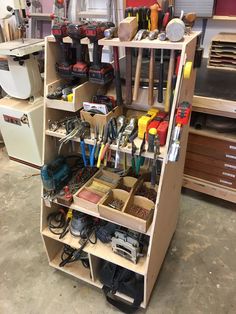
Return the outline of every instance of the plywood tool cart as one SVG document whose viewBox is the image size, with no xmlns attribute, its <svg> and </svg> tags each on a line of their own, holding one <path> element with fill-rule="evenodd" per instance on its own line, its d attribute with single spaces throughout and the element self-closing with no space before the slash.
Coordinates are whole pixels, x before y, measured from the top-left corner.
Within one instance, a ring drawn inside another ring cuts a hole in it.
<svg viewBox="0 0 236 314">
<path fill-rule="evenodd" d="M 146 308 L 150 299 L 152 291 L 169 245 L 175 231 L 179 213 L 179 203 L 188 134 L 188 124 L 182 128 L 179 157 L 175 163 L 168 160 L 168 155 L 172 141 L 173 132 L 175 125 L 175 115 L 178 104 L 184 101 L 192 103 L 196 72 L 194 66 L 188 73 L 189 78 L 186 78 L 185 63 L 194 61 L 198 32 L 194 32 L 190 35 L 186 35 L 181 42 L 173 43 L 166 41 L 162 42 L 157 39 L 152 41 L 145 39 L 139 41 L 121 42 L 116 38 L 111 40 L 103 39 L 99 41 L 100 45 L 116 47 L 134 48 L 161 49 L 180 52 L 180 65 L 170 115 L 170 123 L 165 146 L 161 147 L 158 159 L 161 163 L 161 170 L 155 207 L 153 209 L 153 218 L 144 234 L 149 238 L 149 244 L 146 253 L 140 258 L 136 264 L 113 252 L 110 244 L 104 244 L 98 240 L 96 244 L 89 243 L 83 250 L 88 253 L 90 268 L 84 268 L 80 262 L 71 263 L 63 267 L 59 267 L 62 248 L 66 243 L 76 249 L 80 248 L 79 239 L 69 233 L 62 239 L 50 232 L 47 223 L 47 216 L 62 205 L 55 200 L 42 198 L 41 225 L 41 232 L 50 265 L 51 266 L 99 288 L 103 288 L 99 278 L 99 271 L 103 262 L 108 261 L 130 270 L 142 276 L 144 284 L 144 291 L 142 307 Z M 74 103 L 69 103 L 62 101 L 45 99 L 45 106 L 44 110 L 45 122 L 44 157 L 44 164 L 49 163 L 58 156 L 58 140 L 64 135 L 58 130 L 54 132 L 48 128 L 48 120 L 57 120 L 69 115 L 78 114 L 83 101 L 87 101 L 96 93 L 98 86 L 89 82 L 86 82 L 73 90 L 74 96 Z M 61 79 L 56 72 L 54 65 L 59 57 L 58 47 L 52 37 L 47 37 L 45 51 L 46 64 L 45 93 L 56 88 L 60 83 Z M 102 217 L 100 210 L 95 207 L 77 205 L 74 201 L 69 207 L 79 212 L 85 213 L 91 216 L 117 223 L 116 216 Z M 130 228 L 130 219 L 119 220 L 119 225 Z M 121 152 L 131 156 L 131 147 L 129 146 L 121 148 Z M 152 161 L 154 154 L 144 151 L 141 155 Z M 73 138 L 75 149 L 79 149 L 80 138 Z M 90 139 L 85 139 L 86 144 L 94 144 L 93 133 Z M 61 152 L 65 155 L 69 155 L 69 149 L 66 145 Z M 110 150 L 115 151 L 117 147 L 111 143 Z M 127 296 L 119 293 L 119 297 L 130 300 Z M 134 143 L 140 146 L 141 140 L 137 138 Z M 138 226 L 133 223 L 133 229 L 139 231 Z M 124 105 L 119 110 L 125 109 L 125 94 L 124 98 Z M 163 104 L 159 104 L 159 108 L 163 110 Z M 117 193 L 112 188 L 109 193 Z M 67 37 L 64 41 L 71 42 Z M 86 43 L 86 39 L 82 41 Z"/>
</svg>

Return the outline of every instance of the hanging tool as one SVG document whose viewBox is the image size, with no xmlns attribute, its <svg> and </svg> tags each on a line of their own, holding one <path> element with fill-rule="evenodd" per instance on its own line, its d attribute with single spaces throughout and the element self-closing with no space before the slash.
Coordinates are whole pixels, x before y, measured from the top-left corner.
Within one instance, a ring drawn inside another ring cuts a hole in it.
<svg viewBox="0 0 236 314">
<path fill-rule="evenodd" d="M 116 145 L 117 147 L 115 158 L 115 169 L 117 169 L 119 165 L 120 159 L 119 147 L 120 147 L 121 140 L 125 126 L 126 119 L 125 116 L 122 115 L 117 118 L 117 141 Z"/>
<path fill-rule="evenodd" d="M 175 51 L 173 50 L 172 49 L 170 53 L 169 66 L 167 80 L 167 84 L 165 98 L 165 112 L 169 112 L 171 104 L 170 105 L 171 96 L 172 78 L 174 73 L 175 57 Z"/>
<path fill-rule="evenodd" d="M 116 120 L 114 117 L 110 119 L 107 124 L 107 131 L 106 136 L 104 140 L 105 145 L 101 154 L 100 160 L 103 161 L 109 149 L 111 144 L 117 139 L 117 125 Z M 109 162 L 109 157 L 108 160 Z"/>
<path fill-rule="evenodd" d="M 87 166 L 87 162 L 86 151 L 84 139 L 84 135 L 83 132 L 80 136 L 80 146 L 83 160 L 85 168 Z"/>
<path fill-rule="evenodd" d="M 145 159 L 142 155 L 142 154 L 145 150 L 146 134 L 146 132 L 143 137 L 143 139 L 141 143 L 139 151 L 139 155 L 137 156 L 135 156 L 135 173 L 137 177 L 139 175 L 141 166 L 144 164 Z"/>
<path fill-rule="evenodd" d="M 95 155 L 97 147 L 97 143 L 99 135 L 99 128 L 96 124 L 94 132 L 94 143 L 91 151 L 90 152 L 90 166 L 93 167 L 94 167 L 95 159 Z"/>
<path fill-rule="evenodd" d="M 157 159 L 160 154 L 160 144 L 158 136 L 156 134 L 154 142 L 154 146 L 155 148 L 153 161 L 151 173 L 151 186 L 154 187 L 155 187 L 156 183 L 157 173 Z"/>
<path fill-rule="evenodd" d="M 76 49 L 76 64 L 74 64 L 72 70 L 72 74 L 77 77 L 80 77 L 85 78 L 88 76 L 89 66 L 88 62 L 85 62 L 86 53 L 88 56 L 88 49 L 86 45 L 82 45 L 80 40 L 86 37 L 86 29 L 87 23 L 81 22 L 77 24 L 69 24 L 68 27 L 68 36 L 72 39 L 73 45 Z"/>
<path fill-rule="evenodd" d="M 150 54 L 149 73 L 149 79 L 148 98 L 148 105 L 151 106 L 152 106 L 154 101 L 153 97 L 154 87 L 154 73 L 155 55 L 155 49 L 150 49 Z M 150 7 L 150 11 L 151 11 L 150 15 L 151 23 L 151 31 L 153 32 L 157 30 L 158 26 L 158 12 L 159 6 L 158 4 L 154 4 L 154 5 Z M 155 32 L 154 34 L 154 39 L 155 37 Z M 152 36 L 148 37 L 151 38 L 152 38 Z"/>
<path fill-rule="evenodd" d="M 154 152 L 155 143 L 155 139 L 157 134 L 157 129 L 155 128 L 150 128 L 148 134 L 148 150 L 146 151 L 150 152 Z"/>
<path fill-rule="evenodd" d="M 140 81 L 141 72 L 142 60 L 143 49 L 141 48 L 139 48 L 138 52 L 138 56 L 136 68 L 135 81 L 134 88 L 133 101 L 136 101 L 138 96 Z M 134 40 L 139 41 L 147 37 L 149 33 L 149 31 L 145 29 L 140 29 L 142 30 L 139 30 L 134 39 Z"/>
<path fill-rule="evenodd" d="M 101 62 L 102 56 L 102 52 L 103 46 L 99 45 L 98 46 L 98 41 L 104 37 L 104 31 L 109 28 L 114 26 L 114 24 L 110 22 L 106 22 L 108 23 L 99 23 L 88 25 L 86 28 L 86 35 L 89 39 L 92 44 L 93 42 L 93 63 L 89 70 L 89 80 L 93 83 L 95 83 L 105 85 L 112 81 L 114 76 L 114 71 L 112 65 L 108 63 L 103 63 Z"/>
<path fill-rule="evenodd" d="M 188 124 L 190 119 L 191 112 L 191 108 L 192 108 L 191 104 L 187 102 L 183 102 L 178 106 L 175 121 L 176 125 L 173 131 L 172 140 L 171 138 L 172 143 L 169 150 L 168 156 L 168 160 L 172 162 L 174 162 L 178 161 L 180 148 L 180 141 L 182 128 L 183 126 Z"/>
</svg>

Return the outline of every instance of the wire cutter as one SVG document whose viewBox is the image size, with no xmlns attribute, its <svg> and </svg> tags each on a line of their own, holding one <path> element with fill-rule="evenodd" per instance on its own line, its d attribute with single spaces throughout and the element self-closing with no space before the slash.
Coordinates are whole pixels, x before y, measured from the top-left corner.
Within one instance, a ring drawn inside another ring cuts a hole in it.
<svg viewBox="0 0 236 314">
<path fill-rule="evenodd" d="M 117 125 L 116 120 L 115 118 L 111 118 L 108 123 L 106 127 L 105 138 L 104 142 L 105 144 L 105 145 L 102 152 L 101 157 L 101 161 L 104 160 L 104 159 L 109 148 L 113 141 L 117 139 Z M 109 157 L 108 160 L 110 159 Z"/>
<path fill-rule="evenodd" d="M 80 146 L 83 160 L 85 168 L 87 165 L 86 152 L 84 138 L 84 132 L 82 132 L 80 136 Z"/>
<path fill-rule="evenodd" d="M 140 147 L 139 155 L 138 156 L 134 156 L 135 160 L 135 172 L 136 176 L 138 176 L 140 171 L 141 166 L 143 166 L 145 159 L 142 155 L 142 151 L 143 152 L 146 150 L 144 149 L 146 138 L 146 133 L 145 133 L 142 141 Z"/>
<path fill-rule="evenodd" d="M 94 132 L 94 145 L 89 145 L 90 155 L 90 166 L 93 167 L 94 167 L 95 157 L 95 155 L 97 147 L 97 143 L 99 135 L 99 128 L 96 124 Z"/>
</svg>

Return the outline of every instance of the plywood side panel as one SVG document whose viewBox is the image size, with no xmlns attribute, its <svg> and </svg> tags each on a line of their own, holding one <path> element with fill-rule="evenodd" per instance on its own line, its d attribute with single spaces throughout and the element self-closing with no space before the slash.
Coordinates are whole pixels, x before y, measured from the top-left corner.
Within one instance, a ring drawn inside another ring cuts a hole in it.
<svg viewBox="0 0 236 314">
<path fill-rule="evenodd" d="M 167 155 L 165 161 L 166 163 L 164 167 L 160 184 L 159 198 L 159 202 L 157 206 L 157 214 L 155 220 L 154 232 L 151 238 L 151 247 L 146 281 L 147 285 L 146 298 L 147 302 L 149 301 L 151 294 L 153 288 L 163 261 L 170 242 L 176 227 L 179 211 L 179 202 L 182 183 L 182 179 L 185 160 L 186 151 L 188 136 L 188 125 L 183 130 L 181 138 L 181 147 L 180 156 L 178 162 L 174 163 L 167 162 Z M 188 81 L 184 79 L 181 87 L 179 101 L 187 101 L 192 102 L 193 95 L 196 76 L 196 71 L 194 68 Z M 186 46 L 187 61 L 193 61 L 195 53 L 196 40 L 193 40 L 190 44 Z"/>
</svg>

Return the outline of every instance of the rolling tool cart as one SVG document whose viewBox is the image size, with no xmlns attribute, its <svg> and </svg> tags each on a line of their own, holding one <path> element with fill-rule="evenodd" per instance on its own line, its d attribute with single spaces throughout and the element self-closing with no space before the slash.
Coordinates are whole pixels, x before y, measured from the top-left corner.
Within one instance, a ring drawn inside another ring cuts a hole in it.
<svg viewBox="0 0 236 314">
<path fill-rule="evenodd" d="M 121 41 L 117 38 L 111 39 L 102 39 L 97 42 L 101 46 L 166 50 L 176 56 L 180 54 L 180 59 L 178 75 L 169 114 L 169 125 L 165 145 L 153 144 L 159 147 L 149 151 L 146 135 L 149 129 L 143 131 L 142 137 L 138 137 L 138 123 L 133 123 L 135 129 L 128 136 L 123 145 L 118 143 L 111 136 L 105 140 L 108 124 L 114 116 L 110 112 L 106 115 L 97 114 L 93 116 L 95 124 L 91 128 L 90 137 L 81 138 L 84 144 L 88 167 L 96 165 L 99 154 L 103 156 L 99 170 L 77 191 L 73 195 L 73 201 L 68 207 L 74 210 L 88 215 L 93 218 L 92 228 L 96 231 L 100 223 L 108 221 L 125 230 L 114 233 L 105 244 L 100 238 L 94 239 L 89 229 L 86 240 L 74 236 L 69 232 L 61 239 L 50 231 L 48 227 L 47 216 L 58 210 L 62 207 L 55 198 L 42 198 L 41 223 L 41 232 L 50 265 L 51 266 L 99 288 L 110 284 L 110 279 L 102 277 L 101 273 L 102 269 L 118 269 L 123 275 L 125 270 L 130 276 L 134 276 L 140 285 L 141 294 L 138 298 L 141 307 L 146 308 L 149 302 L 152 291 L 171 240 L 176 228 L 179 211 L 179 203 L 188 134 L 188 123 L 181 123 L 181 133 L 178 138 L 179 144 L 178 160 L 169 161 L 169 153 L 173 140 L 177 110 L 182 102 L 192 103 L 196 72 L 193 66 L 187 78 L 184 74 L 184 69 L 186 62 L 193 62 L 195 54 L 198 32 L 193 32 L 189 35 L 185 35 L 183 41 L 174 43 L 168 41 L 161 41 L 157 38 L 153 40 L 146 38 L 139 41 Z M 45 164 L 49 164 L 58 157 L 58 139 L 63 138 L 63 132 L 60 128 L 54 131 L 48 128 L 48 120 L 55 121 L 77 113 L 83 101 L 91 101 L 97 90 L 96 84 L 87 82 L 91 88 L 86 88 L 86 96 L 89 100 L 82 100 L 84 94 L 74 90 L 77 101 L 73 109 L 57 99 L 58 106 L 51 104 L 45 97 L 45 151 L 44 160 Z M 60 78 L 53 67 L 59 52 L 53 40 L 50 36 L 46 41 L 46 73 L 45 82 L 48 89 Z M 131 115 L 126 114 L 125 104 L 119 108 L 124 111 L 125 117 L 121 116 L 122 112 L 115 116 L 117 120 L 117 133 L 122 132 L 134 116 L 138 122 L 138 112 L 132 111 Z M 115 170 L 115 159 L 119 161 L 123 156 L 127 161 L 127 173 L 123 177 Z M 132 301 L 136 295 L 125 293 L 125 289 L 118 289 L 114 297 L 119 296 L 121 300 Z M 81 150 L 80 145 L 80 137 L 75 137 L 70 139 L 74 147 L 73 153 L 77 153 Z M 81 256 L 81 249 L 87 255 L 90 267 L 85 267 L 76 258 Z M 73 257 L 72 262 L 60 267 L 65 251 Z M 164 111 L 166 93 L 163 89 L 163 102 L 154 106 L 161 112 Z M 71 145 L 64 145 L 60 153 L 65 157 L 70 154 Z M 132 170 L 131 157 L 137 165 L 138 176 L 131 175 Z M 159 175 L 151 178 L 151 171 L 157 172 L 157 165 L 161 170 Z M 150 191 L 152 198 L 147 199 L 143 196 L 146 190 Z M 144 248 L 140 250 L 140 239 L 145 237 Z M 149 168 L 148 172 L 149 178 L 145 179 L 145 167 Z M 87 44 L 88 40 L 84 38 L 80 43 Z M 117 152 L 121 154 L 119 158 L 114 158 Z M 153 137 L 156 143 L 160 142 L 157 137 Z M 70 245 L 75 251 L 63 245 Z M 104 165 L 105 160 L 107 164 L 106 169 Z M 132 151 L 132 146 L 137 148 Z M 125 253 L 130 248 L 131 252 Z M 154 114 L 153 119 L 158 115 Z"/>
</svg>

